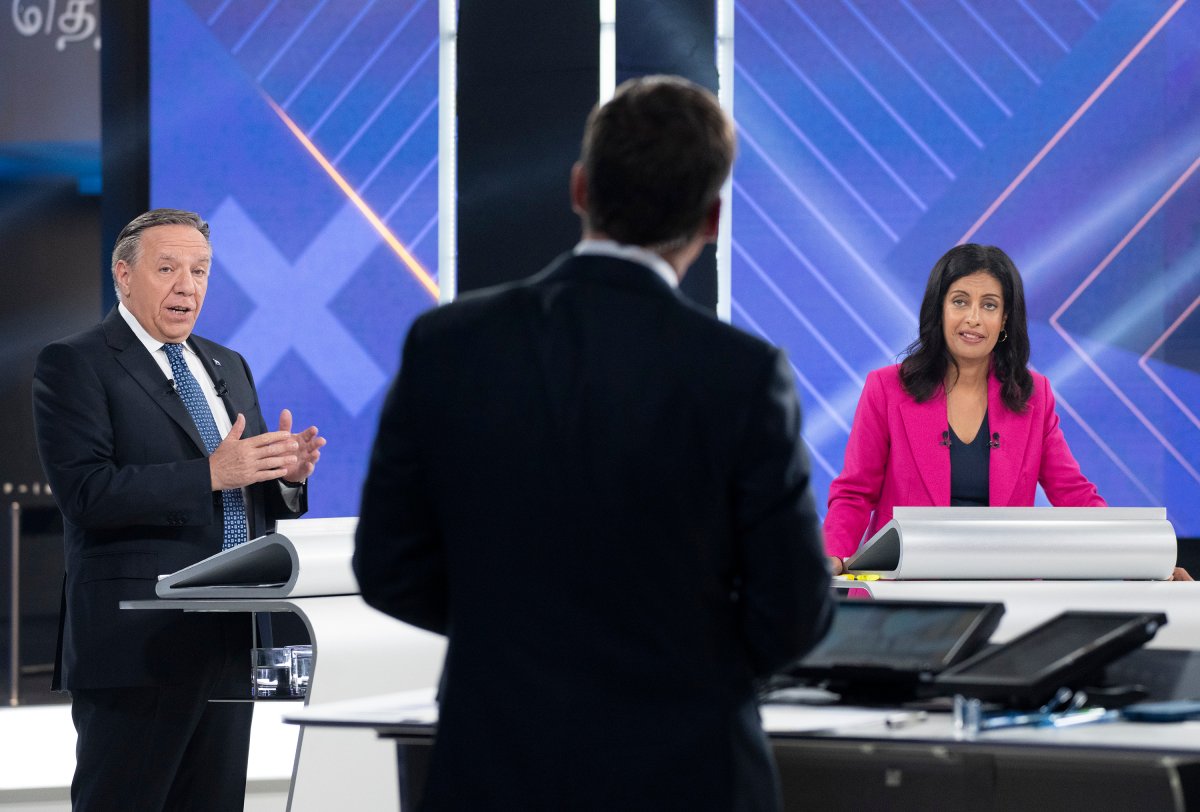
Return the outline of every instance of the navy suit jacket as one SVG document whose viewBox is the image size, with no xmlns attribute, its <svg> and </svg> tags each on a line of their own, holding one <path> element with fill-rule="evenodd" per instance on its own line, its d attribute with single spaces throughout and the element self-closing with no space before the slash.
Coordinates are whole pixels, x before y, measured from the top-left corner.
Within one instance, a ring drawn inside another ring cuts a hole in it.
<svg viewBox="0 0 1200 812">
<path fill-rule="evenodd" d="M 120 610 L 119 601 L 153 598 L 156 578 L 219 552 L 224 534 L 220 494 L 212 491 L 208 461 L 201 438 L 183 402 L 115 307 L 98 326 L 46 346 L 37 359 L 33 390 L 35 425 L 40 456 L 65 524 L 66 579 L 56 687 L 67 689 L 186 684 L 224 666 L 225 661 L 247 663 L 251 624 L 244 616 L 164 611 Z M 247 421 L 244 437 L 267 432 L 250 372 L 241 355 L 194 334 L 189 340 L 222 395 L 232 421 L 241 412 Z M 287 510 L 276 482 L 250 486 L 247 507 L 251 538 L 271 530 L 276 519 L 298 517 L 306 507 L 303 494 L 299 513 Z M 244 689 L 248 672 L 243 667 L 239 684 Z"/>
<path fill-rule="evenodd" d="M 790 369 L 783 353 L 696 308 L 647 268 L 617 258 L 567 257 L 531 279 L 463 299 L 418 318 L 407 337 L 400 375 L 385 403 L 363 497 L 354 562 L 363 598 L 385 613 L 448 636 L 438 733 L 426 793 L 429 808 L 614 809 L 761 809 L 777 803 L 772 764 L 755 708 L 754 680 L 806 652 L 825 632 L 831 612 L 829 582 L 799 429 L 800 415 Z"/>
</svg>

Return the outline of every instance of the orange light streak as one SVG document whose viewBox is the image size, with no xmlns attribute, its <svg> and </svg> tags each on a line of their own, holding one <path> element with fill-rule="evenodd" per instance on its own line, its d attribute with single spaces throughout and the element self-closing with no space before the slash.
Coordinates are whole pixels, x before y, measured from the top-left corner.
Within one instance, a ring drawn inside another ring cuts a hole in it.
<svg viewBox="0 0 1200 812">
<path fill-rule="evenodd" d="M 437 302 L 440 293 L 438 285 L 429 274 L 346 180 L 280 106 L 272 98 L 264 96 L 267 102 L 277 115 L 328 175 L 358 209 L 372 226 L 399 257 L 416 279 Z"/>
</svg>

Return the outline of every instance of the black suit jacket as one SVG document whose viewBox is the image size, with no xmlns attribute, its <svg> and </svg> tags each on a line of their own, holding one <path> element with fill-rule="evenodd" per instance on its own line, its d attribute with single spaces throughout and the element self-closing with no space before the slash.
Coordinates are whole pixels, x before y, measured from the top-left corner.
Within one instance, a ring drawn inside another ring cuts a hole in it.
<svg viewBox="0 0 1200 812">
<path fill-rule="evenodd" d="M 68 689 L 184 684 L 208 676 L 228 659 L 246 664 L 251 639 L 249 622 L 244 616 L 118 609 L 120 600 L 153 598 L 156 578 L 219 552 L 224 534 L 220 494 L 213 492 L 204 445 L 186 407 L 157 364 L 114 308 L 100 325 L 46 346 L 37 359 L 33 390 L 35 426 L 42 464 L 65 521 L 65 606 L 56 686 Z M 267 431 L 248 366 L 238 353 L 194 335 L 189 340 L 216 383 L 232 420 L 241 412 L 247 421 L 244 437 Z M 249 487 L 247 508 L 251 537 L 270 531 L 276 518 L 291 518 L 305 511 L 288 512 L 276 482 Z M 248 672 L 243 667 L 239 684 L 244 688 Z"/>
<path fill-rule="evenodd" d="M 535 278 L 460 300 L 418 318 L 407 337 L 401 371 L 384 407 L 363 498 L 354 563 L 364 599 L 387 614 L 449 636 L 438 734 L 426 796 L 432 809 L 768 809 L 776 802 L 772 764 L 754 704 L 753 680 L 805 653 L 825 633 L 831 612 L 829 581 L 799 430 L 800 416 L 789 366 L 782 352 L 717 320 L 692 305 L 646 268 L 620 259 L 565 257 Z"/>
</svg>

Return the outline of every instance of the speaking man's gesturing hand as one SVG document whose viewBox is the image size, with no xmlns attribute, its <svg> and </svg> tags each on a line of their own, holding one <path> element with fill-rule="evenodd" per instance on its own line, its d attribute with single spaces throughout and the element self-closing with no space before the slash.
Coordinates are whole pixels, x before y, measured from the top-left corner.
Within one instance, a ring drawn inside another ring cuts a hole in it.
<svg viewBox="0 0 1200 812">
<path fill-rule="evenodd" d="M 216 491 L 244 487 L 254 483 L 282 477 L 298 465 L 300 444 L 290 430 L 281 430 L 246 438 L 242 437 L 246 423 L 244 415 L 239 413 L 230 431 L 209 458 L 212 489 Z"/>
</svg>

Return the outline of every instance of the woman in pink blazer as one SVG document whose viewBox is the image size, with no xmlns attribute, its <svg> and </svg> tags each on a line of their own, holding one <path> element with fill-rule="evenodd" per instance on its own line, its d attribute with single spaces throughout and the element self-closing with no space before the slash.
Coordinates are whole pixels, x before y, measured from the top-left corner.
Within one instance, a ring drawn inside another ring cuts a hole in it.
<svg viewBox="0 0 1200 812">
<path fill-rule="evenodd" d="M 873 371 L 868 376 L 855 415 L 841 473 L 832 483 L 824 526 L 826 548 L 836 572 L 842 572 L 844 560 L 891 518 L 894 506 L 1031 506 L 1038 482 L 1055 506 L 1105 506 L 1094 485 L 1082 474 L 1063 437 L 1048 380 L 1027 368 L 1030 353 L 1022 280 L 1010 258 L 997 247 L 966 244 L 953 248 L 933 266 L 921 306 L 919 334 L 900 364 Z"/>
</svg>

